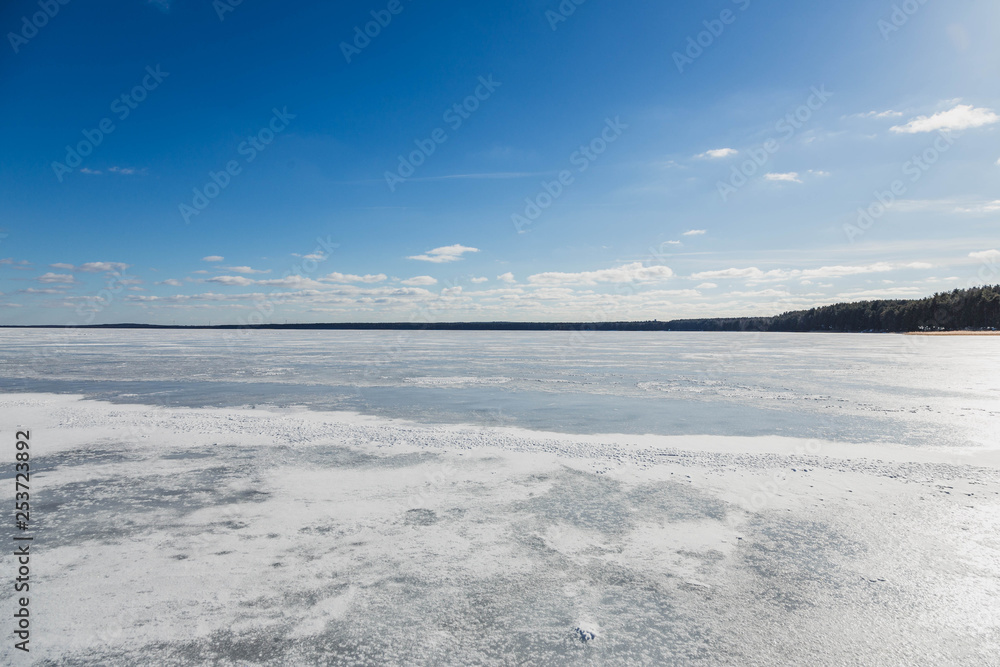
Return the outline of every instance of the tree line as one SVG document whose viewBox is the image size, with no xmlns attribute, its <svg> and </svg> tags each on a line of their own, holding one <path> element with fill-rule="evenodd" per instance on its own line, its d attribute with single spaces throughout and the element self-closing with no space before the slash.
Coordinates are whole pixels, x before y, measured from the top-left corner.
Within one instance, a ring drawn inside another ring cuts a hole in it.
<svg viewBox="0 0 1000 667">
<path fill-rule="evenodd" d="M 838 304 L 784 313 L 771 317 L 699 319 L 681 320 L 665 323 L 672 330 L 695 331 L 748 331 L 802 332 L 819 331 L 842 332 L 903 332 L 1000 329 L 1000 286 L 983 286 L 938 293 L 930 297 L 910 300 L 875 300 Z"/>
<path fill-rule="evenodd" d="M 192 326 L 175 326 L 140 324 L 119 324 L 91 325 L 83 328 L 242 329 L 355 330 L 422 330 L 562 331 L 723 331 L 802 332 L 886 332 L 899 333 L 925 331 L 982 330 L 1000 330 L 1000 284 L 942 292 L 923 299 L 874 300 L 830 305 L 765 317 L 711 318 L 617 322 L 453 322 L 337 323 Z M 66 328 L 53 325 L 42 328 Z"/>
</svg>

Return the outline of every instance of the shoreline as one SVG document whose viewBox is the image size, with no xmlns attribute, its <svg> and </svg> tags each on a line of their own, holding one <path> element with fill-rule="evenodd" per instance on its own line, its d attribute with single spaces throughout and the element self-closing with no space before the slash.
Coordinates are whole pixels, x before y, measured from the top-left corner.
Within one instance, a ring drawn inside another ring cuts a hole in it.
<svg viewBox="0 0 1000 667">
<path fill-rule="evenodd" d="M 539 323 L 498 322 L 494 323 L 358 323 L 312 324 L 212 325 L 157 325 L 135 324 L 71 325 L 18 325 L 0 324 L 0 330 L 102 331 L 106 330 L 157 331 L 214 331 L 236 336 L 252 332 L 312 331 L 319 332 L 354 332 L 358 331 L 395 332 L 547 333 L 636 333 L 689 334 L 789 334 L 943 336 L 1000 336 L 1000 331 L 894 331 L 872 330 L 848 331 L 815 329 L 811 330 L 736 328 L 674 328 L 668 323 L 623 322 L 607 323 L 563 322 Z"/>
<path fill-rule="evenodd" d="M 937 332 L 907 332 L 903 335 L 934 336 L 1000 336 L 1000 331 L 941 331 Z"/>
</svg>

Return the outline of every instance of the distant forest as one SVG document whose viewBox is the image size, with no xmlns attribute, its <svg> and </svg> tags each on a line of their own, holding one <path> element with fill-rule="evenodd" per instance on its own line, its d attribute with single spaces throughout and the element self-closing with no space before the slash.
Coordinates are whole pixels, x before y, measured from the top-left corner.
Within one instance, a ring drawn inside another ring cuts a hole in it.
<svg viewBox="0 0 1000 667">
<path fill-rule="evenodd" d="M 955 290 L 916 300 L 877 300 L 838 304 L 766 317 L 686 319 L 667 321 L 600 322 L 584 323 L 560 322 L 465 322 L 443 323 L 404 322 L 396 323 L 347 323 L 174 326 L 132 324 L 91 325 L 86 328 L 235 329 L 355 330 L 360 329 L 389 330 L 497 330 L 520 331 L 544 330 L 625 331 L 748 331 L 781 332 L 882 332 L 900 333 L 924 331 L 982 330 L 1000 330 L 1000 285 Z"/>
<path fill-rule="evenodd" d="M 836 304 L 807 310 L 793 311 L 770 317 L 681 320 L 667 323 L 669 329 L 688 331 L 739 331 L 744 330 L 786 332 L 828 331 L 833 332 L 902 332 L 1000 329 L 1000 286 L 985 286 L 938 293 L 931 297 L 913 300 L 878 300 Z"/>
</svg>

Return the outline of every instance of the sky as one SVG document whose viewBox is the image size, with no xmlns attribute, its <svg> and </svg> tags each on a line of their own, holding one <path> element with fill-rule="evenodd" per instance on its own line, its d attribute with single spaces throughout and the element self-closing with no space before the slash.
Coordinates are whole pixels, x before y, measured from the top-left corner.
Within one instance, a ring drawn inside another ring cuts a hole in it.
<svg viewBox="0 0 1000 667">
<path fill-rule="evenodd" d="M 992 0 L 714 0 L 701 2 L 554 0 L 276 2 L 227 0 L 10 0 L 0 8 L 0 242 L 0 324 L 253 324 L 290 322 L 640 320 L 772 314 L 842 301 L 923 297 L 936 292 L 1000 281 L 1000 4 Z"/>
</svg>

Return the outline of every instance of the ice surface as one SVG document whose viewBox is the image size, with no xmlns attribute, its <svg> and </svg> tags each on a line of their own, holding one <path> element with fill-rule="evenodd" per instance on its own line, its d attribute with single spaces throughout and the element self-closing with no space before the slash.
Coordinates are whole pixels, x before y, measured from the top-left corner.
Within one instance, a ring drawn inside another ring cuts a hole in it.
<svg viewBox="0 0 1000 667">
<path fill-rule="evenodd" d="M 992 338 L 830 334 L 650 333 L 626 332 L 254 331 L 33 330 L 0 330 L 0 391 L 71 392 L 111 401 L 183 406 L 301 405 L 320 410 L 345 410 L 433 423 L 470 423 L 576 433 L 774 435 L 839 441 L 996 447 L 1000 437 L 1000 350 Z"/>
<path fill-rule="evenodd" d="M 27 659 L 6 642 L 0 649 L 2 664 L 407 664 L 997 665 L 1000 647 L 1000 353 L 993 339 L 795 334 L 110 331 L 0 330 L 0 423 L 10 437 L 16 424 L 32 428 L 32 522 L 39 528 L 32 565 L 32 653 Z M 0 586 L 0 616 L 11 619 L 14 590 Z M 2 457 L 0 475 L 11 490 L 12 458 Z M 13 555 L 3 552 L 0 572 L 13 572 Z"/>
<path fill-rule="evenodd" d="M 526 664 L 831 664 L 990 665 L 1000 653 L 1000 466 L 991 450 L 898 446 L 775 437 L 568 435 L 474 425 L 430 425 L 341 412 L 264 408 L 179 408 L 113 404 L 69 395 L 0 393 L 0 420 L 32 426 L 33 502 L 38 528 L 32 586 L 33 660 L 50 664 Z M 13 600 L 10 586 L 1 589 L 3 617 L 11 618 Z M 0 662 L 24 662 L 7 641 L 0 650 Z M 13 557 L 5 553 L 0 571 L 12 572 Z"/>
</svg>

